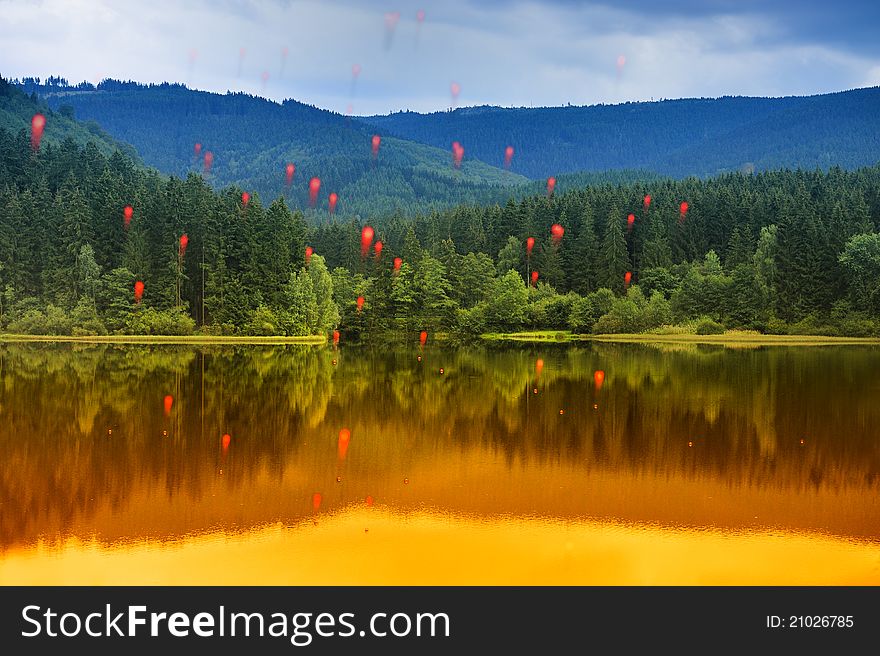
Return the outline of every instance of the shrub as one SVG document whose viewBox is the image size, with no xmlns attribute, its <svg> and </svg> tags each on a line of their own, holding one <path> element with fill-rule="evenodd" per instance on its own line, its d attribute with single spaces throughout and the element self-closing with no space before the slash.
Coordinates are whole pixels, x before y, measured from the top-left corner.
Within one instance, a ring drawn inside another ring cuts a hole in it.
<svg viewBox="0 0 880 656">
<path fill-rule="evenodd" d="M 243 333 L 250 336 L 269 336 L 283 334 L 279 327 L 279 321 L 277 316 L 271 309 L 264 305 L 260 305 L 258 308 L 251 312 L 249 319 L 243 328 Z"/>
<path fill-rule="evenodd" d="M 569 320 L 569 326 L 574 333 L 587 333 L 592 331 L 599 318 L 610 311 L 616 297 L 610 289 L 602 288 L 583 297 L 577 297 L 573 300 Z"/>
<path fill-rule="evenodd" d="M 46 325 L 45 316 L 40 310 L 34 309 L 24 310 L 24 312 L 21 316 L 13 319 L 9 324 L 7 328 L 9 333 L 16 334 L 34 334 L 32 335 L 46 334 Z"/>
<path fill-rule="evenodd" d="M 486 311 L 486 303 L 482 302 L 469 309 L 459 309 L 456 313 L 456 322 L 458 329 L 463 335 L 476 336 L 481 334 L 486 331 L 487 326 Z"/>
<path fill-rule="evenodd" d="M 695 334 L 700 335 L 714 335 L 723 334 L 725 331 L 725 327 L 720 323 L 708 317 L 702 317 L 695 323 Z"/>
<path fill-rule="evenodd" d="M 615 299 L 609 312 L 601 317 L 594 326 L 597 333 L 640 333 L 669 323 L 671 319 L 671 311 L 669 303 L 660 292 L 656 292 L 651 296 L 650 300 L 646 300 L 639 287 L 635 285 L 628 290 L 626 297 Z"/>
<path fill-rule="evenodd" d="M 72 326 L 72 334 L 76 336 L 86 336 L 107 335 L 107 329 L 105 325 L 99 318 L 93 301 L 83 297 L 70 314 Z"/>
<path fill-rule="evenodd" d="M 573 294 L 567 295 L 557 295 L 550 298 L 545 302 L 544 307 L 545 314 L 542 326 L 547 328 L 560 329 L 564 329 L 568 328 L 570 314 L 577 295 Z"/>
<path fill-rule="evenodd" d="M 128 334 L 145 335 L 172 335 L 179 336 L 192 334 L 195 329 L 195 322 L 185 311 L 178 309 L 158 310 L 152 307 L 144 308 L 140 307 L 128 317 L 125 329 Z"/>
<path fill-rule="evenodd" d="M 8 329 L 9 333 L 40 335 L 71 335 L 72 321 L 64 310 L 49 303 L 43 311 L 36 309 L 27 309 L 23 315 L 10 322 Z"/>
<path fill-rule="evenodd" d="M 645 293 L 653 295 L 654 292 L 659 292 L 666 298 L 670 298 L 680 282 L 668 269 L 661 267 L 654 267 L 642 271 L 639 277 L 639 286 L 643 289 Z"/>
<path fill-rule="evenodd" d="M 789 333 L 789 327 L 786 322 L 776 317 L 772 317 L 767 321 L 766 328 L 766 333 L 771 334 L 785 335 Z"/>
</svg>

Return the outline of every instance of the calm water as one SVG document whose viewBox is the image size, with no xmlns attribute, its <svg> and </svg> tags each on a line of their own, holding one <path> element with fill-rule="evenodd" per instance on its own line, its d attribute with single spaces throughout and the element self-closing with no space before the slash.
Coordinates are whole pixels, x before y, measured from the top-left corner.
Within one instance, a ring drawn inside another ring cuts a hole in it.
<svg viewBox="0 0 880 656">
<path fill-rule="evenodd" d="M 0 584 L 167 584 L 880 584 L 880 349 L 858 346 L 730 349 L 694 346 L 600 345 L 417 350 L 376 348 L 111 346 L 11 344 L 0 348 Z M 593 377 L 596 369 L 606 373 L 600 390 Z"/>
</svg>

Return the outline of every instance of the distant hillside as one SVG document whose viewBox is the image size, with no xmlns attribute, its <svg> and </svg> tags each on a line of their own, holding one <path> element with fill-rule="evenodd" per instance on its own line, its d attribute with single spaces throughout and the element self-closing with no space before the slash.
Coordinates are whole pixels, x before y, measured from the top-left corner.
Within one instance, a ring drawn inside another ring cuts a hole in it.
<svg viewBox="0 0 880 656">
<path fill-rule="evenodd" d="M 674 177 L 709 176 L 732 171 L 759 171 L 784 167 L 814 169 L 837 165 L 848 169 L 880 162 L 880 88 L 875 87 L 816 96 L 777 98 L 730 97 L 574 107 L 504 109 L 496 107 L 479 107 L 427 114 L 408 112 L 362 118 L 364 124 L 400 137 L 448 149 L 453 139 L 461 142 L 469 155 L 501 167 L 507 145 L 515 147 L 511 170 L 535 179 L 569 172 L 620 169 L 643 169 Z"/>
<path fill-rule="evenodd" d="M 493 167 L 467 156 L 460 170 L 453 169 L 448 148 L 438 148 L 383 136 L 377 159 L 371 153 L 372 128 L 337 114 L 290 100 L 280 104 L 245 94 L 218 94 L 191 90 L 179 84 L 149 85 L 105 80 L 96 88 L 91 85 L 37 84 L 35 80 L 24 80 L 24 89 L 41 94 L 52 108 L 71 105 L 79 118 L 96 121 L 114 136 L 133 144 L 147 164 L 165 173 L 181 176 L 203 167 L 193 152 L 195 142 L 215 155 L 209 180 L 218 188 L 234 183 L 269 200 L 285 192 L 292 206 L 308 206 L 308 182 L 314 175 L 322 180 L 318 210 L 326 212 L 329 192 L 339 194 L 337 213 L 344 215 L 374 213 L 410 212 L 448 206 L 458 203 L 506 199 L 511 186 L 527 182 L 521 175 Z M 289 190 L 285 185 L 285 165 L 290 161 L 297 167 Z"/>
<path fill-rule="evenodd" d="M 54 112 L 45 102 L 35 96 L 29 96 L 14 85 L 0 77 L 0 128 L 15 136 L 22 131 L 30 134 L 32 116 L 37 113 L 43 113 L 47 120 L 41 144 L 56 146 L 69 137 L 80 146 L 92 141 L 103 155 L 111 155 L 117 148 L 136 161 L 140 158 L 133 147 L 116 139 L 102 129 L 100 125 L 94 122 L 82 122 L 75 120 L 70 107 L 57 106 Z"/>
</svg>

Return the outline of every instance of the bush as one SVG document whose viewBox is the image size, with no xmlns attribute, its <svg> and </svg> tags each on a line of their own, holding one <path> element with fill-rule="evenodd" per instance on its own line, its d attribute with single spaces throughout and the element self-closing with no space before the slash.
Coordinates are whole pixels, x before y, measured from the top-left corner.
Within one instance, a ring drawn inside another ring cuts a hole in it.
<svg viewBox="0 0 880 656">
<path fill-rule="evenodd" d="M 527 306 L 525 313 L 524 327 L 531 329 L 540 329 L 546 325 L 546 318 L 547 314 L 546 309 L 546 300 L 542 300 L 537 302 L 531 303 Z"/>
<path fill-rule="evenodd" d="M 832 328 L 816 314 L 812 313 L 804 317 L 799 321 L 788 326 L 788 333 L 792 335 L 829 335 L 836 336 L 838 331 Z"/>
<path fill-rule="evenodd" d="M 144 308 L 139 306 L 128 318 L 126 323 L 125 332 L 129 334 L 142 335 L 167 335 L 180 336 L 193 334 L 195 327 L 195 322 L 185 311 L 178 309 L 158 310 L 152 307 Z"/>
<path fill-rule="evenodd" d="M 666 299 L 670 298 L 680 282 L 668 269 L 661 267 L 654 267 L 642 271 L 639 277 L 639 286 L 643 289 L 646 294 L 653 295 L 654 292 L 660 292 Z"/>
<path fill-rule="evenodd" d="M 636 302 L 627 298 L 622 298 L 616 301 L 610 312 L 602 316 L 597 322 L 594 329 L 597 334 L 625 333 L 637 333 L 642 331 L 641 311 Z"/>
<path fill-rule="evenodd" d="M 672 319 L 671 304 L 660 291 L 655 291 L 650 297 L 643 311 L 643 321 L 644 325 L 643 330 L 651 330 L 671 323 Z"/>
<path fill-rule="evenodd" d="M 43 311 L 36 309 L 26 310 L 22 316 L 11 321 L 8 327 L 9 332 L 15 334 L 50 335 L 71 335 L 72 321 L 65 311 L 49 303 Z"/>
<path fill-rule="evenodd" d="M 857 313 L 852 316 L 846 317 L 837 324 L 839 334 L 843 336 L 858 337 L 868 337 L 877 336 L 880 331 L 876 322 L 872 321 L 861 313 Z"/>
<path fill-rule="evenodd" d="M 671 319 L 671 311 L 669 303 L 660 292 L 656 292 L 651 296 L 650 300 L 646 300 L 640 289 L 637 285 L 633 285 L 628 291 L 626 297 L 615 299 L 609 312 L 601 317 L 594 326 L 597 333 L 640 333 L 669 323 Z"/>
<path fill-rule="evenodd" d="M 840 335 L 855 337 L 869 337 L 877 335 L 880 330 L 880 326 L 865 312 L 854 309 L 850 302 L 842 300 L 835 303 L 830 314 L 829 323 L 838 329 Z"/>
<path fill-rule="evenodd" d="M 46 334 L 46 326 L 45 315 L 40 310 L 34 309 L 30 309 L 25 311 L 20 317 L 15 318 L 8 324 L 7 329 L 9 333 L 16 334 L 31 334 L 33 335 Z"/>
<path fill-rule="evenodd" d="M 789 333 L 789 327 L 786 322 L 776 317 L 771 317 L 766 324 L 766 333 L 780 335 L 784 335 Z"/>
<path fill-rule="evenodd" d="M 602 288 L 583 297 L 577 297 L 573 300 L 571 311 L 569 315 L 569 326 L 574 333 L 591 333 L 598 319 L 609 312 L 615 300 L 614 294 L 610 289 Z"/>
<path fill-rule="evenodd" d="M 75 336 L 86 336 L 107 335 L 107 329 L 105 325 L 98 317 L 94 301 L 83 297 L 71 313 L 70 317 L 72 324 L 72 334 Z"/>
<path fill-rule="evenodd" d="M 695 323 L 695 334 L 700 335 L 714 335 L 723 334 L 725 331 L 725 327 L 720 323 L 708 317 L 702 317 Z"/>
<path fill-rule="evenodd" d="M 579 298 L 576 294 L 570 294 L 568 295 L 557 295 L 547 300 L 544 304 L 544 320 L 542 327 L 557 329 L 567 329 L 569 324 L 569 319 L 575 300 Z"/>
<path fill-rule="evenodd" d="M 252 336 L 269 336 L 278 335 L 283 333 L 279 327 L 279 321 L 276 315 L 271 309 L 264 305 L 261 305 L 251 313 L 248 321 L 243 328 L 242 332 L 247 335 Z"/>
<path fill-rule="evenodd" d="M 461 334 L 469 336 L 477 336 L 485 332 L 487 327 L 486 310 L 486 303 L 482 302 L 469 309 L 459 309 L 456 313 L 456 322 L 458 330 Z"/>
</svg>

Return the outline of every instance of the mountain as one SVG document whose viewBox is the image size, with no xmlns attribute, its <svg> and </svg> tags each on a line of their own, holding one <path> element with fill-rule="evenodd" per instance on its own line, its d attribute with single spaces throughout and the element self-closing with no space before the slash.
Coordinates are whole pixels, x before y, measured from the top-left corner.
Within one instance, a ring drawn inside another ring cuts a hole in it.
<svg viewBox="0 0 880 656">
<path fill-rule="evenodd" d="M 56 112 L 35 95 L 28 95 L 14 85 L 0 77 L 0 130 L 4 130 L 14 136 L 24 132 L 30 134 L 32 116 L 39 112 L 46 116 L 46 123 L 41 144 L 49 146 L 57 146 L 67 139 L 72 139 L 77 145 L 84 145 L 92 141 L 102 154 L 109 155 L 119 149 L 134 160 L 139 161 L 136 150 L 130 145 L 118 140 L 103 130 L 99 124 L 92 121 L 84 122 L 75 119 L 70 108 L 59 108 Z"/>
<path fill-rule="evenodd" d="M 404 112 L 361 118 L 364 124 L 383 132 L 443 148 L 458 140 L 470 156 L 501 167 L 508 144 L 515 149 L 510 169 L 533 179 L 570 172 L 618 169 L 642 169 L 677 178 L 693 175 L 703 177 L 734 171 L 757 171 L 781 168 L 854 168 L 876 163 L 880 157 L 880 88 L 874 87 L 821 95 L 777 98 L 725 97 L 714 99 L 690 99 L 608 105 L 529 108 L 475 107 L 427 114 Z"/>
<path fill-rule="evenodd" d="M 85 83 L 73 87 L 55 77 L 53 85 L 26 78 L 21 84 L 25 90 L 39 93 L 53 109 L 69 106 L 78 118 L 95 121 L 115 137 L 134 145 L 145 163 L 167 174 L 181 176 L 204 167 L 193 151 L 197 142 L 214 156 L 209 178 L 215 188 L 235 184 L 268 200 L 284 193 L 292 205 L 304 208 L 309 204 L 308 181 L 314 176 L 322 179 L 318 210 L 325 212 L 330 191 L 339 194 L 337 212 L 344 215 L 423 211 L 458 203 L 505 199 L 511 186 L 527 182 L 523 176 L 467 158 L 460 169 L 452 169 L 450 151 L 393 137 L 382 138 L 378 158 L 371 155 L 371 141 L 374 131 L 368 126 L 335 113 L 290 100 L 281 104 L 242 93 L 219 94 L 193 90 L 178 84 L 143 85 L 106 79 L 96 87 Z M 285 165 L 295 163 L 294 180 L 288 189 L 285 184 Z"/>
</svg>

